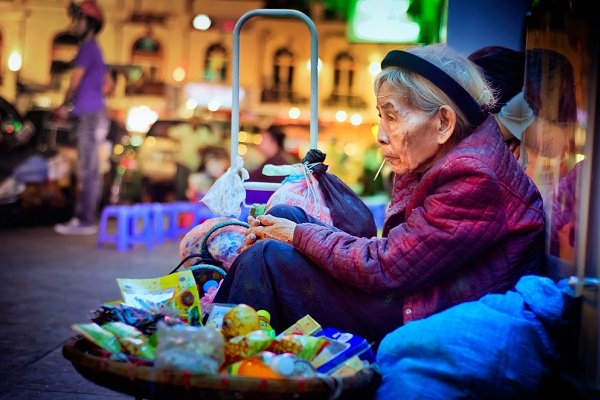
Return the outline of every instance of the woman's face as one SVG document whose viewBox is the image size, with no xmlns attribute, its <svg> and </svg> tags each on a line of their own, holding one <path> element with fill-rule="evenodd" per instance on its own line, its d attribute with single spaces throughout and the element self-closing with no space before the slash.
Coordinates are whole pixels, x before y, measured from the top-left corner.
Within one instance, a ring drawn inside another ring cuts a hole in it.
<svg viewBox="0 0 600 400">
<path fill-rule="evenodd" d="M 378 140 L 384 157 L 394 173 L 399 175 L 414 171 L 422 172 L 435 162 L 440 155 L 441 145 L 438 141 L 438 129 L 436 115 L 428 116 L 422 111 L 409 105 L 407 99 L 388 83 L 384 82 L 376 94 L 380 121 L 378 133 Z"/>
</svg>

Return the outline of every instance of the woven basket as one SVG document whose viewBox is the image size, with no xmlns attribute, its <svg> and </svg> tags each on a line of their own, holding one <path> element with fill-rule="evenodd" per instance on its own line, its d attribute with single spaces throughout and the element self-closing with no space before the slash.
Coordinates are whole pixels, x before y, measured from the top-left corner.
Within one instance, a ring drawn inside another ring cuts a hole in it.
<svg viewBox="0 0 600 400">
<path fill-rule="evenodd" d="M 298 378 L 277 380 L 239 377 L 231 376 L 226 374 L 214 375 L 191 374 L 184 371 L 173 371 L 159 370 L 153 367 L 111 360 L 94 354 L 94 346 L 80 334 L 66 341 L 63 347 L 63 355 L 83 377 L 97 384 L 119 392 L 131 395 L 139 399 L 258 399 L 262 400 L 279 399 L 344 399 L 367 400 L 373 398 L 376 389 L 380 382 L 380 376 L 373 368 L 365 368 L 352 377 L 335 379 L 328 376 L 302 379 Z"/>
</svg>

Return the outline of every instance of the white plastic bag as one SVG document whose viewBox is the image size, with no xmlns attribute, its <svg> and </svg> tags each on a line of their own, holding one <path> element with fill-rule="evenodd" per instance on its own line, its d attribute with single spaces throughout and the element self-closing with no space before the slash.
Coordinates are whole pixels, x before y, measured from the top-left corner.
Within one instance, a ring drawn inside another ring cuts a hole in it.
<svg viewBox="0 0 600 400">
<path fill-rule="evenodd" d="M 207 205 L 212 212 L 220 216 L 232 217 L 239 218 L 241 214 L 241 203 L 245 201 L 246 193 L 242 182 L 249 178 L 248 171 L 243 166 L 243 159 L 239 156 L 237 165 L 232 165 L 222 176 L 218 178 L 206 194 L 200 201 Z"/>
<path fill-rule="evenodd" d="M 267 211 L 273 207 L 282 204 L 299 207 L 306 211 L 306 213 L 316 218 L 325 224 L 331 225 L 332 221 L 331 214 L 319 185 L 318 181 L 312 172 L 311 165 L 299 163 L 291 165 L 266 165 L 263 169 L 263 174 L 273 176 L 287 176 L 283 181 L 281 187 L 274 192 L 269 199 L 266 206 Z"/>
</svg>

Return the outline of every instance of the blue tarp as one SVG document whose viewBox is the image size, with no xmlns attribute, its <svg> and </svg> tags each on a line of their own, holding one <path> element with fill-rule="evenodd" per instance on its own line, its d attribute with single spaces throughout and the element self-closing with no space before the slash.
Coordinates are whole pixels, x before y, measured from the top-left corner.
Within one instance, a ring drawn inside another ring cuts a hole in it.
<svg viewBox="0 0 600 400">
<path fill-rule="evenodd" d="M 409 323 L 397 329 L 385 337 L 378 350 L 377 360 L 383 379 L 376 396 L 377 400 L 418 399 L 501 399 L 536 398 L 542 378 L 548 373 L 551 363 L 560 356 L 553 338 L 566 324 L 562 317 L 564 309 L 571 295 L 565 281 L 554 283 L 551 279 L 537 276 L 524 276 L 517 284 L 514 291 L 484 296 L 478 301 L 463 303 L 425 319 Z"/>
</svg>

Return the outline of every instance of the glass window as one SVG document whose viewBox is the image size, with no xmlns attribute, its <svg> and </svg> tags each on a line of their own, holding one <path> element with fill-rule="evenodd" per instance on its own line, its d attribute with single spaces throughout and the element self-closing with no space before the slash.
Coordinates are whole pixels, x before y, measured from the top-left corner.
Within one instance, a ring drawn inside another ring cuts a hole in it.
<svg viewBox="0 0 600 400">
<path fill-rule="evenodd" d="M 273 86 L 276 98 L 279 100 L 285 99 L 289 101 L 293 101 L 293 96 L 292 92 L 294 73 L 294 56 L 292 52 L 285 48 L 280 48 L 275 52 L 273 62 Z"/>
<path fill-rule="evenodd" d="M 590 97 L 589 70 L 592 45 L 586 25 L 569 23 L 568 15 L 574 18 L 573 10 L 565 1 L 563 9 L 557 10 L 561 3 L 555 3 L 551 6 L 545 1 L 533 8 L 527 22 L 526 55 L 524 97 L 534 114 L 535 120 L 523 134 L 524 162 L 527 173 L 534 181 L 542 193 L 547 219 L 547 250 L 558 278 L 575 275 L 577 219 L 580 206 L 580 186 L 581 170 L 585 162 L 584 155 L 588 111 L 586 100 Z"/>
<path fill-rule="evenodd" d="M 548 235 L 547 246 L 548 258 L 556 278 L 577 277 L 576 292 L 582 299 L 577 335 L 573 335 L 574 347 L 569 356 L 574 359 L 565 361 L 566 373 L 574 389 L 580 390 L 593 389 L 595 394 L 600 388 L 599 330 L 600 326 L 600 299 L 598 292 L 600 269 L 598 243 L 599 221 L 598 200 L 600 193 L 598 186 L 598 162 L 591 157 L 598 157 L 599 145 L 593 139 L 598 130 L 597 110 L 598 98 L 598 21 L 594 19 L 594 2 L 558 0 L 551 1 L 537 0 L 532 3 L 527 21 L 526 41 L 525 96 L 535 115 L 535 121 L 523 134 L 527 160 L 526 170 L 541 190 L 545 206 Z"/>
<path fill-rule="evenodd" d="M 352 90 L 354 74 L 354 59 L 348 52 L 341 52 L 336 56 L 334 61 L 333 94 L 336 95 L 348 96 L 352 94 Z"/>
<path fill-rule="evenodd" d="M 227 52 L 224 46 L 218 43 L 209 46 L 206 52 L 204 71 L 204 79 L 208 82 L 225 82 L 227 75 Z"/>
<path fill-rule="evenodd" d="M 158 41 L 150 37 L 144 37 L 137 40 L 132 46 L 131 59 L 131 63 L 141 67 L 141 73 L 140 80 L 145 81 L 154 82 L 162 80 L 163 58 L 162 46 Z"/>
</svg>

